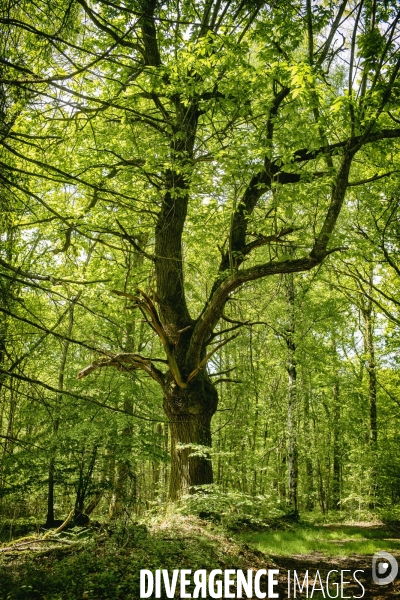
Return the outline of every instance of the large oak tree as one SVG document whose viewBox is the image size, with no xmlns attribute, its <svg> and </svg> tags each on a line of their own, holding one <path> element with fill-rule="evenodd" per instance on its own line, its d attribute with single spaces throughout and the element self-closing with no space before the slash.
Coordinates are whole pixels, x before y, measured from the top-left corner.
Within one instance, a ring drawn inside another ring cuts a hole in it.
<svg viewBox="0 0 400 600">
<path fill-rule="evenodd" d="M 11 41 L 1 61 L 1 86 L 26 115 L 22 124 L 17 111 L 2 140 L 4 160 L 2 180 L 26 195 L 58 222 L 63 239 L 58 251 L 67 252 L 76 237 L 111 246 L 127 244 L 149 264 L 149 278 L 137 289 L 117 289 L 142 315 L 159 340 L 159 351 L 151 356 L 99 347 L 99 357 L 79 373 L 80 379 L 101 367 L 115 367 L 121 371 L 142 370 L 162 387 L 164 410 L 170 423 L 172 456 L 170 498 L 213 482 L 212 465 L 207 449 L 211 446 L 211 420 L 218 406 L 218 394 L 207 367 L 210 357 L 237 334 L 242 323 L 230 316 L 230 303 L 246 300 L 245 289 L 252 282 L 279 274 L 309 271 L 352 242 L 336 232 L 348 188 L 390 175 L 396 139 L 400 138 L 398 77 L 400 68 L 398 39 L 400 13 L 395 2 L 343 2 L 198 0 L 68 1 L 47 0 L 41 4 L 12 3 L 2 10 L 1 25 Z M 56 196 L 61 185 L 69 191 L 72 207 Z M 30 177 L 29 190 L 17 177 Z M 199 270 L 205 259 L 209 265 L 206 273 Z"/>
</svg>

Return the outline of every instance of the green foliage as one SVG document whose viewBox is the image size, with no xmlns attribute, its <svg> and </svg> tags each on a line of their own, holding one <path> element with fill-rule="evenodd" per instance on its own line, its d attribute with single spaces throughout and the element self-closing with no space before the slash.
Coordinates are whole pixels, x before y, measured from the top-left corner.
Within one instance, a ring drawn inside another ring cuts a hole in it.
<svg viewBox="0 0 400 600">
<path fill-rule="evenodd" d="M 73 507 L 86 508 L 98 495 L 97 517 L 139 514 L 166 502 L 171 451 L 191 448 L 190 458 L 213 459 L 215 486 L 210 493 L 187 499 L 184 511 L 216 513 L 226 526 L 260 525 L 290 511 L 288 474 L 291 443 L 295 443 L 298 463 L 298 499 L 300 511 L 336 509 L 357 516 L 400 503 L 399 422 L 399 172 L 399 34 L 394 2 L 348 6 L 340 16 L 338 3 L 314 2 L 309 16 L 306 3 L 210 2 L 186 1 L 154 4 L 154 13 L 143 15 L 152 3 L 28 2 L 5 3 L 1 10 L 0 127 L 0 277 L 0 512 L 10 519 L 38 514 L 43 525 L 53 479 L 55 517 L 65 517 Z M 138 287 L 151 299 L 185 380 L 191 371 L 186 356 L 193 330 L 215 303 L 215 322 L 210 322 L 198 354 L 202 358 L 220 344 L 204 366 L 219 393 L 218 410 L 212 421 L 213 450 L 195 442 L 172 443 L 163 406 L 167 393 L 154 378 L 155 368 L 171 376 L 164 343 L 149 322 Z M 229 290 L 219 304 L 218 293 L 252 268 L 276 274 L 251 277 Z M 101 595 L 117 573 L 111 569 L 96 581 Z M 174 250 L 156 254 L 156 241 L 163 234 Z M 147 371 L 120 358 L 127 354 L 144 358 Z M 174 317 L 181 300 L 187 309 L 187 324 Z M 372 441 L 371 403 L 375 403 L 377 440 Z M 322 238 L 324 248 L 315 265 L 309 262 Z M 88 364 L 94 366 L 89 378 L 75 378 Z M 293 275 L 294 298 L 288 299 L 288 272 Z M 346 158 L 350 160 L 348 177 L 338 177 Z M 296 365 L 296 382 L 289 382 L 289 362 Z M 181 287 L 176 295 L 160 288 L 173 284 Z M 226 345 L 230 331 L 241 334 Z M 90 570 L 90 552 L 82 550 Z"/>
<path fill-rule="evenodd" d="M 91 600 L 123 600 L 137 598 L 139 594 L 139 573 L 141 568 L 155 570 L 160 568 L 169 570 L 189 568 L 196 570 L 202 568 L 211 569 L 232 565 L 245 568 L 247 558 L 241 546 L 227 540 L 225 536 L 211 531 L 204 537 L 199 520 L 172 517 L 154 525 L 151 535 L 143 524 L 118 521 L 114 527 L 99 532 L 90 539 L 80 542 L 78 546 L 67 550 L 15 558 L 7 564 L 0 565 L 2 598 L 9 600 L 36 600 L 44 598 L 48 600 L 80 600 L 84 598 Z M 250 554 L 250 558 L 254 558 L 257 564 L 259 559 Z"/>
<path fill-rule="evenodd" d="M 212 486 L 197 494 L 185 497 L 180 508 L 183 514 L 194 515 L 209 521 L 222 524 L 225 528 L 236 531 L 249 529 L 253 530 L 262 529 L 277 521 L 280 517 L 284 516 L 284 511 L 277 508 L 274 498 L 265 496 L 255 496 L 237 491 L 224 491 L 216 486 Z"/>
</svg>

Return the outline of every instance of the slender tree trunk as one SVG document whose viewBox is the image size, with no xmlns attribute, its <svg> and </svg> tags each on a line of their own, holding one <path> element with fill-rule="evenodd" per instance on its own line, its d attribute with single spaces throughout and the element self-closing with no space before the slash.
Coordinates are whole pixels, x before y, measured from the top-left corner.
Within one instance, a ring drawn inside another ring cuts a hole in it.
<svg viewBox="0 0 400 600">
<path fill-rule="evenodd" d="M 258 381 L 256 371 L 254 364 L 253 353 L 253 331 L 251 326 L 250 329 L 250 359 L 251 373 L 253 381 L 254 391 L 254 399 L 255 407 L 252 437 L 252 452 L 255 457 L 257 442 L 258 431 L 259 417 L 259 398 Z M 253 483 L 252 492 L 255 496 L 257 492 L 257 470 L 254 465 L 253 472 Z"/>
<path fill-rule="evenodd" d="M 91 514 L 99 504 L 104 494 L 104 490 L 98 490 L 84 509 L 84 513 L 85 515 L 90 516 Z"/>
<path fill-rule="evenodd" d="M 298 513 L 298 450 L 297 427 L 297 367 L 295 354 L 296 348 L 294 340 L 295 326 L 294 310 L 295 292 L 293 274 L 287 274 L 287 297 L 288 303 L 289 323 L 285 335 L 285 339 L 287 347 L 288 396 L 287 429 L 288 427 L 288 504 L 297 516 Z"/>
<path fill-rule="evenodd" d="M 55 412 L 53 416 L 53 445 L 49 462 L 48 481 L 47 508 L 46 527 L 53 527 L 55 520 L 54 509 L 56 454 L 56 450 L 55 446 L 58 434 L 60 422 L 59 411 L 62 400 L 62 392 L 56 396 Z M 63 347 L 58 378 L 58 389 L 62 391 L 64 388 L 64 380 L 69 346 L 70 342 L 66 339 L 63 343 Z M 69 307 L 69 319 L 66 337 L 71 338 L 74 322 L 74 312 L 75 306 L 81 295 L 80 291 L 71 301 Z"/>
<path fill-rule="evenodd" d="M 311 426 L 310 419 L 310 399 L 312 391 L 310 384 L 310 387 L 304 398 L 304 419 L 305 435 L 310 440 L 306 445 L 305 467 L 306 481 L 306 502 L 305 507 L 306 511 L 312 511 L 314 508 L 314 476 L 313 463 L 311 458 L 312 452 L 311 437 L 309 433 L 312 430 L 315 434 L 315 428 L 314 421 Z"/>
<path fill-rule="evenodd" d="M 160 459 L 156 458 L 152 463 L 153 473 L 153 500 L 157 500 L 159 503 L 162 492 L 161 494 L 162 479 L 162 469 Z M 155 427 L 154 433 L 159 441 L 159 445 L 155 442 L 155 452 L 157 448 L 161 448 L 163 437 L 163 431 L 162 424 L 158 423 Z"/>
<path fill-rule="evenodd" d="M 288 394 L 289 398 L 288 405 L 288 503 L 295 513 L 298 513 L 298 458 L 297 435 L 296 410 L 296 376 L 297 378 L 295 362 L 288 365 L 289 379 L 289 387 Z"/>
<path fill-rule="evenodd" d="M 128 483 L 133 479 L 132 464 L 131 458 L 133 429 L 131 419 L 123 429 L 121 434 L 121 438 L 123 449 L 123 457 L 117 460 L 115 477 L 114 482 L 114 488 L 109 507 L 109 518 L 111 519 L 121 515 L 125 504 L 132 502 L 132 498 L 128 499 Z M 132 320 L 126 323 L 126 338 L 124 352 L 134 352 L 136 347 L 140 352 L 144 332 L 142 326 L 137 334 L 136 321 Z M 125 289 L 131 276 L 132 270 L 135 274 L 138 269 L 142 267 L 144 258 L 141 254 L 136 254 L 132 257 L 128 254 L 127 261 L 128 265 L 126 276 Z M 124 401 L 124 410 L 129 414 L 133 414 L 133 398 L 126 398 Z M 147 242 L 147 235 L 141 234 L 137 236 L 138 244 L 144 247 Z"/>
<path fill-rule="evenodd" d="M 17 404 L 18 392 L 14 386 L 19 383 L 11 380 L 10 385 L 10 393 L 9 410 L 7 422 L 6 439 L 4 440 L 3 451 L 0 461 L 0 491 L 2 491 L 5 477 L 4 470 L 4 465 L 6 457 L 12 455 L 14 451 L 14 422 L 17 409 Z M 0 498 L 3 496 L 0 493 Z"/>
<path fill-rule="evenodd" d="M 323 480 L 321 465 L 319 458 L 318 457 L 317 461 L 318 483 L 319 481 L 319 500 L 322 513 L 325 514 L 327 509 L 326 502 L 326 493 Z"/>
<path fill-rule="evenodd" d="M 168 495 L 169 475 L 169 467 L 164 461 L 162 464 L 162 475 L 163 481 L 161 501 L 165 501 Z M 163 449 L 166 454 L 170 455 L 169 442 L 169 430 L 168 425 L 164 424 L 163 427 Z"/>
<path fill-rule="evenodd" d="M 312 461 L 309 455 L 307 455 L 306 460 L 306 467 L 307 489 L 307 496 L 306 503 L 305 507 L 307 511 L 312 511 L 314 508 L 314 498 L 313 500 L 314 491 L 313 474 L 314 476 Z"/>
<path fill-rule="evenodd" d="M 2 194 L 0 201 L 1 214 L 0 228 L 1 234 L 6 236 L 5 250 L 8 262 L 12 262 L 13 252 L 13 230 L 7 216 L 9 213 L 9 206 L 3 190 L 1 190 Z M 3 477 L 4 459 L 11 449 L 12 453 L 12 440 L 8 438 L 13 427 L 14 414 L 15 410 L 13 396 L 13 385 L 11 381 L 10 392 L 10 415 L 5 433 L 7 438 L 4 440 L 3 453 L 0 459 L 0 491 L 2 490 L 3 484 Z M 8 333 L 8 317 L 4 314 L 0 312 L 0 367 L 6 370 L 7 345 Z M 0 277 L 0 306 L 9 310 L 11 307 L 15 284 L 11 283 Z M 0 434 L 3 434 L 3 415 L 6 415 L 6 396 L 2 402 L 2 392 L 4 384 L 6 380 L 6 374 L 0 373 L 0 403 L 1 407 L 0 422 Z M 0 494 L 0 502 L 2 502 L 3 494 Z M 4 419 L 7 423 L 7 418 Z"/>
<path fill-rule="evenodd" d="M 285 480 L 288 472 L 287 465 L 287 451 L 284 446 L 278 453 L 278 482 L 277 484 L 279 492 L 279 496 L 282 501 L 287 503 L 287 496 L 288 498 L 287 489 L 287 485 Z"/>
<path fill-rule="evenodd" d="M 6 194 L 4 189 L 1 189 L 0 206 L 0 231 L 7 241 L 2 242 L 2 249 L 5 253 L 8 262 L 12 264 L 14 261 L 14 242 L 15 236 L 13 227 L 9 215 L 11 215 L 10 202 Z M 11 310 L 17 288 L 17 284 L 13 281 L 9 281 L 5 278 L 0 278 L 0 306 L 9 310 Z M 8 326 L 8 318 L 5 313 L 0 313 L 0 367 L 5 368 L 5 364 L 7 355 Z M 6 377 L 6 374 L 0 374 L 0 394 Z"/>
<path fill-rule="evenodd" d="M 5 368 L 6 345 L 7 339 L 7 322 L 5 316 L 2 314 L 0 314 L 0 367 Z M 1 373 L 0 376 L 0 394 L 1 394 L 3 386 L 5 379 L 5 374 Z M 0 299 L 0 306 L 6 306 L 4 299 L 1 294 Z M 0 292 L 3 290 L 0 286 Z"/>
<path fill-rule="evenodd" d="M 74 521 L 77 525 L 86 525 L 89 521 L 89 517 L 85 513 L 85 501 L 87 497 L 97 457 L 98 447 L 96 444 L 92 449 L 88 462 L 87 463 L 88 454 L 85 447 L 82 450 L 81 459 L 79 463 L 79 478 L 76 490 Z"/>
<path fill-rule="evenodd" d="M 340 393 L 338 380 L 335 380 L 333 387 L 333 433 L 333 479 L 332 484 L 331 507 L 334 510 L 340 510 L 340 491 L 341 469 L 340 442 Z"/>
<path fill-rule="evenodd" d="M 378 437 L 377 414 L 377 378 L 376 371 L 375 350 L 373 336 L 373 324 L 372 305 L 369 301 L 367 307 L 363 308 L 362 311 L 364 323 L 364 329 L 365 351 L 367 358 L 367 364 L 369 395 L 370 430 L 370 441 L 373 447 L 376 447 Z"/>
<path fill-rule="evenodd" d="M 131 462 L 129 454 L 132 446 L 132 425 L 129 424 L 123 428 L 121 436 L 124 443 L 123 451 L 125 456 L 117 461 L 114 483 L 114 489 L 110 503 L 109 512 L 110 519 L 122 515 L 124 506 L 127 499 L 126 497 L 127 485 L 131 472 Z M 133 401 L 129 398 L 124 401 L 124 409 L 128 414 L 133 414 Z"/>
<path fill-rule="evenodd" d="M 47 508 L 46 527 L 53 527 L 55 521 L 54 510 L 54 485 L 55 463 L 55 459 L 53 455 L 49 461 L 48 484 L 47 504 Z"/>
<path fill-rule="evenodd" d="M 132 423 L 128 422 L 124 427 L 121 434 L 123 457 L 118 460 L 116 466 L 114 482 L 114 488 L 110 503 L 109 512 L 109 518 L 112 519 L 118 516 L 122 515 L 124 506 L 127 500 L 127 490 L 128 484 L 131 474 L 131 459 L 130 455 L 132 447 L 132 440 L 133 430 Z M 124 399 L 124 410 L 129 414 L 133 414 L 133 402 L 131 397 Z"/>
<path fill-rule="evenodd" d="M 75 504 L 74 520 L 81 514 L 83 513 L 84 509 L 85 490 L 84 479 L 84 450 L 82 456 L 82 462 L 80 466 L 79 473 L 79 478 L 77 487 L 76 491 Z"/>
<path fill-rule="evenodd" d="M 115 471 L 114 486 L 109 508 L 109 518 L 112 519 L 123 514 L 124 505 L 133 503 L 137 500 L 134 498 L 128 498 L 128 483 L 134 476 L 132 469 L 132 462 L 131 457 L 133 429 L 131 420 L 123 428 L 121 434 L 122 448 L 123 456 L 117 462 Z M 133 399 L 130 397 L 124 399 L 124 410 L 129 414 L 133 414 Z"/>
<path fill-rule="evenodd" d="M 62 392 L 64 388 L 65 373 L 70 342 L 65 338 L 63 344 L 58 379 L 58 388 L 60 392 L 56 397 L 55 411 L 53 417 L 53 446 L 51 449 L 51 453 L 49 462 L 48 481 L 47 506 L 46 527 L 53 527 L 55 520 L 54 509 L 55 487 L 56 457 L 56 445 L 60 423 L 60 417 L 59 412 L 63 397 Z M 75 307 L 83 292 L 79 291 L 77 295 L 70 299 L 68 314 L 68 326 L 66 334 L 67 338 L 71 338 L 74 324 L 74 315 Z M 89 263 L 94 247 L 93 246 L 88 253 L 85 265 L 84 271 Z"/>
<path fill-rule="evenodd" d="M 375 500 L 377 484 L 377 448 L 378 436 L 377 413 L 377 373 L 375 355 L 373 328 L 373 311 L 372 302 L 368 299 L 366 305 L 363 306 L 362 311 L 364 323 L 364 346 L 366 357 L 366 365 L 368 376 L 369 415 L 369 437 L 371 453 L 372 467 L 371 477 L 372 491 L 372 499 L 370 503 L 370 508 L 374 509 L 376 504 Z M 372 289 L 372 273 L 370 277 Z"/>
<path fill-rule="evenodd" d="M 175 500 L 185 494 L 195 493 L 199 486 L 213 483 L 213 473 L 209 450 L 211 446 L 211 419 L 217 409 L 218 397 L 215 387 L 211 382 L 206 372 L 202 371 L 186 389 L 179 388 L 171 377 L 164 396 L 164 408 L 170 423 L 171 445 L 171 465 L 169 495 L 171 500 Z"/>
</svg>

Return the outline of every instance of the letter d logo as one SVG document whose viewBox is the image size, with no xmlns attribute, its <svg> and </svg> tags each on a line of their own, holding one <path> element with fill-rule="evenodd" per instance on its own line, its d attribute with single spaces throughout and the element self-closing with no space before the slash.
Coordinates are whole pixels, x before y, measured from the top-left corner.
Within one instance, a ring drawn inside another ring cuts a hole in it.
<svg viewBox="0 0 400 600">
<path fill-rule="evenodd" d="M 372 567 L 372 575 L 374 583 L 378 585 L 386 585 L 392 582 L 397 577 L 398 571 L 398 564 L 396 560 L 390 553 L 383 551 L 379 551 L 373 556 Z"/>
</svg>

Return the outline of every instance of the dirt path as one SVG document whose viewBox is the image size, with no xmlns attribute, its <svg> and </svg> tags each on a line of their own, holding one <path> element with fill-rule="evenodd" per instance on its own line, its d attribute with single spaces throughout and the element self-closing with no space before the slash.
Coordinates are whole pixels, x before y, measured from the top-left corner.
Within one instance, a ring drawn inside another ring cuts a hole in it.
<svg viewBox="0 0 400 600">
<path fill-rule="evenodd" d="M 275 556 L 269 556 L 280 571 L 278 591 L 281 599 L 294 597 L 293 587 L 293 575 L 295 570 L 302 585 L 307 569 L 309 579 L 308 598 L 329 598 L 325 588 L 325 596 L 320 592 L 315 591 L 312 597 L 311 595 L 314 581 L 318 570 L 325 587 L 326 577 L 329 571 L 335 570 L 339 571 L 339 576 L 336 580 L 339 584 L 339 598 L 352 597 L 360 597 L 370 600 L 400 599 L 400 580 L 398 576 L 395 582 L 384 586 L 380 586 L 373 583 L 372 576 L 371 557 L 358 555 L 354 555 L 347 557 L 336 557 L 330 558 L 318 553 L 307 555 L 301 555 L 289 557 Z M 343 581 L 351 581 L 343 587 L 343 597 L 340 592 L 340 570 L 351 570 L 344 574 Z M 333 584 L 335 580 L 331 574 L 329 592 L 333 598 L 337 593 L 336 588 Z M 361 587 L 353 578 L 353 573 L 358 570 L 363 570 L 364 574 L 360 572 L 355 575 L 363 585 L 365 589 L 364 595 Z M 306 586 L 301 594 L 297 587 L 296 598 L 307 598 Z M 291 575 L 291 581 L 290 596 L 288 596 L 288 570 Z M 317 581 L 315 588 L 319 589 L 320 585 Z M 396 557 L 400 565 L 400 555 Z"/>
</svg>

